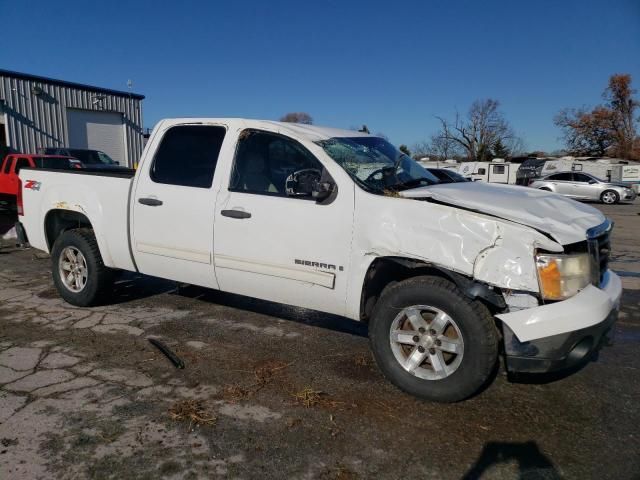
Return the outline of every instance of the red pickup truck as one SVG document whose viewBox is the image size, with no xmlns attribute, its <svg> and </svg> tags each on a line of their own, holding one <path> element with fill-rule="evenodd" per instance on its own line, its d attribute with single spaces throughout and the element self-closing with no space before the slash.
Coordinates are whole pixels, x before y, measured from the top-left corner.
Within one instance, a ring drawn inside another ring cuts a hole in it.
<svg viewBox="0 0 640 480">
<path fill-rule="evenodd" d="M 78 160 L 69 156 L 55 155 L 10 154 L 9 153 L 0 164 L 0 205 L 5 204 L 11 205 L 15 204 L 17 194 L 19 187 L 19 179 L 18 174 L 21 168 L 25 167 L 53 169 L 79 169 L 83 168 L 82 163 Z"/>
</svg>

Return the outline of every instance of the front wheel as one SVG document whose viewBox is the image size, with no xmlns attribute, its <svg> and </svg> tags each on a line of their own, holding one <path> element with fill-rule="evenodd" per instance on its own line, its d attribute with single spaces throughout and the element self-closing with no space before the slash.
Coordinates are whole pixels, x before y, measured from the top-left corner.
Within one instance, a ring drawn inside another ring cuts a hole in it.
<svg viewBox="0 0 640 480">
<path fill-rule="evenodd" d="M 613 190 L 607 190 L 602 193 L 600 198 L 603 204 L 614 204 L 618 202 L 619 201 L 619 197 L 618 193 Z"/>
<path fill-rule="evenodd" d="M 102 303 L 111 292 L 114 276 L 114 271 L 105 266 L 102 260 L 95 236 L 91 229 L 82 228 L 63 232 L 57 239 L 54 244 L 51 255 L 52 261 L 52 271 L 54 283 L 61 297 L 70 304 L 81 307 L 92 306 Z"/>
<path fill-rule="evenodd" d="M 386 377 L 399 388 L 417 397 L 438 402 L 455 402 L 465 399 L 477 392 L 489 379 L 497 363 L 498 339 L 494 321 L 490 313 L 482 303 L 468 299 L 450 281 L 435 277 L 415 277 L 401 282 L 388 289 L 376 304 L 369 329 L 370 343 L 378 365 Z"/>
</svg>

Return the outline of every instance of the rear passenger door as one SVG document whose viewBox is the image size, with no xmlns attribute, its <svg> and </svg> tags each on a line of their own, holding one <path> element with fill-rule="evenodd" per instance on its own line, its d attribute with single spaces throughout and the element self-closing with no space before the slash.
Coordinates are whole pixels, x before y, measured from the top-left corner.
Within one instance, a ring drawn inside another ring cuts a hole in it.
<svg viewBox="0 0 640 480">
<path fill-rule="evenodd" d="M 572 182 L 572 174 L 569 172 L 564 172 L 553 175 L 547 179 L 554 187 L 554 192 L 573 197 L 575 193 Z"/>
<path fill-rule="evenodd" d="M 213 228 L 215 196 L 212 185 L 220 151 L 225 138 L 226 127 L 222 125 L 192 125 L 171 126 L 155 139 L 150 152 L 155 152 L 153 158 L 145 161 L 140 170 L 132 197 L 132 247 L 137 267 L 142 273 L 218 289 L 213 267 Z"/>
</svg>

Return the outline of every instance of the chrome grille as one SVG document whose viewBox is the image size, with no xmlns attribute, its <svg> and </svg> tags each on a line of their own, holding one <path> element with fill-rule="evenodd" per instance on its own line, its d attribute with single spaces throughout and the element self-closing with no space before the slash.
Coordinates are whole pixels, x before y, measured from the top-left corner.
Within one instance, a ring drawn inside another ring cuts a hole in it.
<svg viewBox="0 0 640 480">
<path fill-rule="evenodd" d="M 600 286 L 608 267 L 611 249 L 611 243 L 610 238 L 613 226 L 613 224 L 609 219 L 602 224 L 587 231 L 587 235 L 589 251 L 592 259 L 592 283 L 596 286 Z"/>
</svg>

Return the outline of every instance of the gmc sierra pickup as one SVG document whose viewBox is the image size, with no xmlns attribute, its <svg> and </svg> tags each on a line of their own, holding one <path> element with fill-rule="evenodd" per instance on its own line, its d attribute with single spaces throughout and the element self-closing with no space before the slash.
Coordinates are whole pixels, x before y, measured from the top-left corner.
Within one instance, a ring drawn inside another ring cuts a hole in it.
<svg viewBox="0 0 640 480">
<path fill-rule="evenodd" d="M 153 131 L 137 171 L 99 172 L 22 169 L 19 232 L 24 232 L 32 246 L 51 253 L 54 282 L 62 298 L 79 307 L 106 301 L 116 270 L 127 270 L 330 313 L 369 323 L 370 344 L 380 369 L 398 388 L 424 399 L 451 402 L 468 398 L 489 381 L 501 355 L 511 372 L 547 372 L 583 363 L 605 341 L 617 316 L 622 287 L 618 276 L 607 268 L 612 224 L 598 210 L 553 193 L 519 187 L 490 185 L 478 182 L 441 184 L 426 170 L 382 138 L 358 132 L 303 125 L 243 119 L 174 119 L 161 121 Z"/>
</svg>

